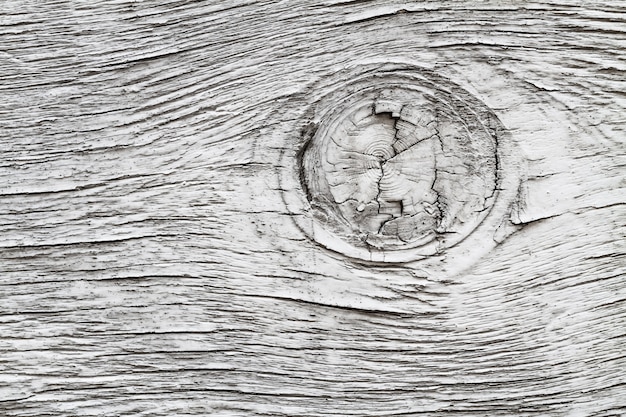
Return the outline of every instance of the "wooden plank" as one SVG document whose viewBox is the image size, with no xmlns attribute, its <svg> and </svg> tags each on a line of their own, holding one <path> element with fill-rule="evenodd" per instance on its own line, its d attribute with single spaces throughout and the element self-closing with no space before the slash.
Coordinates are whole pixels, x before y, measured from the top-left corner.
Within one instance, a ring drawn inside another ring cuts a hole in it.
<svg viewBox="0 0 626 417">
<path fill-rule="evenodd" d="M 199 2 L 121 0 L 114 2 L 2 2 L 0 17 L 0 355 L 0 414 L 8 416 L 173 415 L 370 416 L 413 415 L 452 416 L 617 416 L 626 413 L 624 248 L 625 8 L 623 2 L 390 2 L 385 1 Z M 339 245 L 330 250 L 301 226 L 315 218 L 297 173 L 304 138 L 324 105 L 333 110 L 363 73 L 365 89 L 383 86 L 400 73 L 423 80 L 403 83 L 400 88 L 420 88 L 436 79 L 442 107 L 458 99 L 495 117 L 502 128 L 495 210 L 459 243 L 427 255 L 411 248 L 406 259 L 363 259 Z"/>
</svg>

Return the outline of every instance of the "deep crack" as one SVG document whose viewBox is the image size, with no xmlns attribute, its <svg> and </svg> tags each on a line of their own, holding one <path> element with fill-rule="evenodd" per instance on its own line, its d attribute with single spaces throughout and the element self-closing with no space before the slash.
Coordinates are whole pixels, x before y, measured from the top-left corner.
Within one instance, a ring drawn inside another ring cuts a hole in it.
<svg viewBox="0 0 626 417">
<path fill-rule="evenodd" d="M 387 162 L 394 158 L 398 154 L 394 146 L 399 140 L 398 135 L 398 122 L 400 119 L 400 117 L 394 117 L 392 113 L 387 113 L 394 121 L 394 134 L 393 141 L 390 146 L 393 154 L 389 157 L 379 162 L 381 171 L 381 176 L 377 182 L 378 192 L 375 200 L 378 205 L 378 214 L 380 214 L 381 205 L 380 198 L 382 191 L 381 182 L 385 176 L 385 172 L 384 168 Z M 381 234 L 383 229 L 389 222 L 398 218 L 402 216 L 403 208 L 402 202 L 400 200 L 400 214 L 401 215 L 397 216 L 392 213 L 385 213 L 389 214 L 390 218 L 382 222 L 379 227 L 377 233 Z M 402 106 L 399 112 L 401 113 L 403 106 Z"/>
<path fill-rule="evenodd" d="M 439 168 L 437 155 L 435 152 L 434 163 L 434 174 L 433 181 L 431 185 L 431 190 L 434 192 L 436 196 L 434 204 L 437 208 L 437 212 L 435 217 L 437 217 L 437 226 L 435 229 L 435 233 L 440 234 L 443 221 L 444 217 L 444 213 L 441 201 L 441 194 L 438 189 L 434 188 L 438 180 L 438 174 Z M 444 144 L 439 131 L 437 123 L 433 128 L 435 130 L 437 139 L 440 147 L 442 156 L 444 155 Z"/>
</svg>

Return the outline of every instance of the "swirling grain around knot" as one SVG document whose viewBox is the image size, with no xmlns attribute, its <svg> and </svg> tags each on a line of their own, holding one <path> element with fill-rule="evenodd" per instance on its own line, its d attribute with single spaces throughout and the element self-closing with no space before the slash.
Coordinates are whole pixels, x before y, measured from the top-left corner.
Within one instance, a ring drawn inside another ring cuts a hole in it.
<svg viewBox="0 0 626 417">
<path fill-rule="evenodd" d="M 520 157 L 505 128 L 491 109 L 453 82 L 423 68 L 397 64 L 381 64 L 358 67 L 336 76 L 339 82 L 313 87 L 321 96 L 307 101 L 315 103 L 304 117 L 314 127 L 298 137 L 294 146 L 299 153 L 285 153 L 285 165 L 293 167 L 282 174 L 282 183 L 291 183 L 299 176 L 299 196 L 286 195 L 285 202 L 303 231 L 322 246 L 352 258 L 380 262 L 409 262 L 448 252 L 472 235 L 474 240 L 492 242 L 494 233 L 510 211 L 519 180 L 516 158 Z"/>
</svg>

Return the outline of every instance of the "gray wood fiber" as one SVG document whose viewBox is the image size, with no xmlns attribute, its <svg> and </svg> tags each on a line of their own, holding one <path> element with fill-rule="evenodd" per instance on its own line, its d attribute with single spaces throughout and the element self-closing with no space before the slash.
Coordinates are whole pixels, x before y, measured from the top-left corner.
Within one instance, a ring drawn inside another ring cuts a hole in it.
<svg viewBox="0 0 626 417">
<path fill-rule="evenodd" d="M 626 416 L 626 315 L 625 250 L 626 4 L 622 1 L 418 1 L 63 1 L 2 0 L 0 8 L 0 416 L 594 416 Z M 351 69 L 389 63 L 418 65 L 459 86 L 489 107 L 502 123 L 519 151 L 519 189 L 502 188 L 518 195 L 498 230 L 475 234 L 462 250 L 407 263 L 367 262 L 323 247 L 300 228 L 285 199 L 303 191 L 283 184 L 308 123 L 305 111 L 327 90 L 340 92 Z"/>
</svg>

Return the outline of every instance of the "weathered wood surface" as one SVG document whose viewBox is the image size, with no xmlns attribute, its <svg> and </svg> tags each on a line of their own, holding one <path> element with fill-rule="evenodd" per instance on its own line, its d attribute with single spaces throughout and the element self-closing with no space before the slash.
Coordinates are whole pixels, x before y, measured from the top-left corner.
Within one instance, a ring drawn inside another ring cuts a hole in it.
<svg viewBox="0 0 626 417">
<path fill-rule="evenodd" d="M 6 416 L 180 416 L 184 415 L 361 416 L 421 415 L 444 416 L 616 416 L 626 414 L 626 284 L 624 280 L 624 142 L 626 110 L 626 5 L 621 1 L 539 2 L 414 2 L 360 1 L 229 2 L 123 1 L 110 2 L 3 1 L 0 10 L 0 415 Z M 289 156 L 308 122 L 304 108 L 323 88 L 340 90 L 347 70 L 376 63 L 402 63 L 421 66 L 462 87 L 494 111 L 519 148 L 524 171 L 515 212 L 498 235 L 478 235 L 471 255 L 436 256 L 428 263 L 367 263 L 324 249 L 299 228 L 285 205 L 285 194 L 302 192 L 280 185 Z"/>
</svg>

